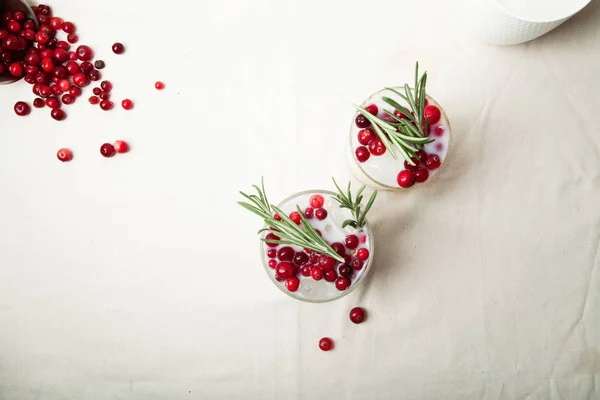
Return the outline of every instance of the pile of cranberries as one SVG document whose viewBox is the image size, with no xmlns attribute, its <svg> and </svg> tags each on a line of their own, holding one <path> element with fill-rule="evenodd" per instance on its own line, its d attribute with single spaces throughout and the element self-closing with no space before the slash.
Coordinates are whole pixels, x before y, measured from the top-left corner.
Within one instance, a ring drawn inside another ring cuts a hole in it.
<svg viewBox="0 0 600 400">
<path fill-rule="evenodd" d="M 344 243 L 338 242 L 330 243 L 332 247 L 345 261 L 341 263 L 331 257 L 314 252 L 309 249 L 296 251 L 290 246 L 278 247 L 277 243 L 265 243 L 269 248 L 266 253 L 269 260 L 267 265 L 275 270 L 275 279 L 279 282 L 283 282 L 288 291 L 293 292 L 297 291 L 300 285 L 300 279 L 304 277 L 319 281 L 323 279 L 334 284 L 338 290 L 343 291 L 349 288 L 357 272 L 363 268 L 364 263 L 369 257 L 369 249 L 358 246 L 366 241 L 366 235 L 359 236 L 352 234 L 346 236 Z M 309 220 L 313 218 L 323 220 L 327 217 L 328 213 L 324 207 L 324 196 L 315 193 L 309 200 L 309 205 L 304 212 L 305 218 Z M 288 217 L 299 226 L 302 216 L 294 210 Z M 273 230 L 264 237 L 271 240 L 280 240 Z M 280 216 L 276 214 L 273 218 L 280 220 Z"/>
<path fill-rule="evenodd" d="M 101 79 L 100 69 L 104 68 L 105 64 L 101 59 L 92 64 L 94 53 L 88 45 L 73 46 L 80 40 L 76 33 L 76 25 L 53 15 L 50 6 L 42 4 L 32 8 L 38 21 L 28 20 L 23 12 L 4 12 L 0 20 L 0 74 L 22 79 L 33 86 L 32 91 L 37 97 L 33 101 L 33 106 L 37 108 L 49 107 L 51 117 L 59 121 L 64 120 L 67 115 L 60 106 L 73 104 L 82 92 L 82 88 Z M 101 109 L 108 110 L 114 108 L 110 98 L 111 82 L 103 81 L 100 88 L 94 88 L 94 95 L 88 100 L 92 104 L 99 104 Z M 14 105 L 14 112 L 20 116 L 28 115 L 32 109 L 27 103 L 20 101 Z M 121 55 L 124 51 L 124 46 L 116 42 L 112 47 L 114 53 Z M 127 99 L 122 102 L 123 109 L 130 110 L 133 106 L 133 102 Z M 58 40 L 61 34 L 65 36 L 65 40 Z"/>
<path fill-rule="evenodd" d="M 419 150 L 414 158 L 411 159 L 415 165 L 411 165 L 406 161 L 404 161 L 404 169 L 398 173 L 397 178 L 398 185 L 404 188 L 408 188 L 417 183 L 425 182 L 429 177 L 429 171 L 434 170 L 440 167 L 441 161 L 438 155 L 434 154 L 428 154 L 423 150 Z M 358 133 L 358 141 L 360 145 L 355 150 L 356 159 L 361 163 L 366 162 L 372 156 L 381 156 L 386 152 L 386 148 L 374 129 L 371 128 L 371 122 L 361 114 L 358 114 L 355 119 L 355 124 L 360 130 Z M 431 127 L 440 121 L 441 117 L 441 111 L 434 105 L 429 105 L 426 99 L 426 106 L 424 110 L 424 117 L 429 120 L 427 135 L 431 135 Z M 371 104 L 365 107 L 365 110 L 376 116 L 380 113 L 376 104 Z M 394 110 L 393 113 L 396 117 L 403 119 L 408 119 L 405 115 L 398 110 Z M 437 127 L 434 131 L 434 135 L 442 135 L 444 131 L 442 127 Z M 380 116 L 383 120 L 390 120 L 389 114 L 385 113 Z"/>
<path fill-rule="evenodd" d="M 356 307 L 350 310 L 349 316 L 350 320 L 355 324 L 361 324 L 365 319 L 366 314 L 364 309 L 360 307 Z M 324 337 L 319 340 L 319 348 L 323 351 L 329 351 L 333 349 L 334 346 L 332 338 Z"/>
</svg>

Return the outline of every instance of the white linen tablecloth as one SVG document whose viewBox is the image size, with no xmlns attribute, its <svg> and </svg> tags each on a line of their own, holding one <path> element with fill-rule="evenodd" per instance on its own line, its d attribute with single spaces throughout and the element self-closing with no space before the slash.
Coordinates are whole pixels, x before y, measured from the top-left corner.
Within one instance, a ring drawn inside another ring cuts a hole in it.
<svg viewBox="0 0 600 400">
<path fill-rule="evenodd" d="M 1 145 L 0 155 L 0 400 L 276 399 L 461 399 L 600 399 L 600 4 L 597 0 L 570 21 L 536 41 L 510 48 L 484 44 L 464 31 L 453 2 L 392 0 L 298 0 L 172 1 L 162 6 L 140 1 L 54 1 L 55 13 L 76 23 L 82 43 L 89 43 L 107 64 L 103 75 L 114 83 L 114 99 L 133 98 L 135 110 L 104 112 L 86 103 L 92 89 L 67 110 L 69 119 L 60 123 L 50 120 L 48 108 L 21 119 L 11 109 L 17 100 L 32 100 L 30 86 L 23 83 L 0 88 Z M 370 216 L 376 237 L 376 262 L 365 284 L 341 300 L 325 305 L 302 304 L 276 290 L 262 269 L 258 251 L 259 220 L 236 205 L 239 190 L 248 190 L 264 176 L 270 198 L 277 201 L 301 189 L 332 188 L 331 178 L 350 180 L 343 151 L 353 113 L 351 106 L 381 87 L 412 81 L 415 60 L 429 72 L 428 91 L 445 107 L 455 132 L 452 153 L 435 183 L 400 193 L 381 192 Z M 99 156 L 100 144 L 118 139 L 130 141 L 131 153 L 108 159 Z M 357 327 L 346 316 L 354 305 L 368 309 L 368 320 Z M 75 160 L 63 164 L 54 159 L 57 148 L 72 147 Z M 335 339 L 335 350 L 325 354 L 316 345 L 323 335 Z M 128 49 L 121 57 L 109 52 L 113 41 L 122 41 Z M 163 80 L 167 87 L 162 93 L 152 88 L 155 80 Z"/>
</svg>

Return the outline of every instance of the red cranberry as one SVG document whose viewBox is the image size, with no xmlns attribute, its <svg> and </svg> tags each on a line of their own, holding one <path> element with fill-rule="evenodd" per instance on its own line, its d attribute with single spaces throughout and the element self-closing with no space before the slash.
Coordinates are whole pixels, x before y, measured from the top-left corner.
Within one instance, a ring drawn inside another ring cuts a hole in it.
<svg viewBox="0 0 600 400">
<path fill-rule="evenodd" d="M 321 255 L 319 258 L 319 264 L 323 271 L 327 271 L 331 270 L 335 267 L 336 261 L 332 258 L 325 255 Z"/>
<path fill-rule="evenodd" d="M 288 262 L 280 262 L 277 266 L 277 270 L 276 270 L 278 275 L 283 278 L 288 278 L 294 275 L 294 269 L 292 264 Z"/>
<path fill-rule="evenodd" d="M 46 106 L 47 106 L 52 109 L 60 108 L 61 104 L 58 98 L 54 97 L 50 97 L 46 99 Z"/>
<path fill-rule="evenodd" d="M 35 65 L 30 65 L 28 64 L 24 66 L 25 73 L 32 76 L 34 81 L 35 81 L 35 74 L 36 76 L 39 72 L 39 68 Z"/>
<path fill-rule="evenodd" d="M 57 154 L 57 158 L 62 162 L 67 162 L 71 160 L 72 160 L 73 156 L 72 152 L 70 149 L 64 148 L 62 148 L 58 150 Z"/>
<path fill-rule="evenodd" d="M 424 182 L 428 179 L 429 175 L 428 170 L 425 168 L 419 168 L 414 174 L 416 183 L 420 183 Z"/>
<path fill-rule="evenodd" d="M 39 96 L 43 98 L 46 98 L 48 97 L 53 93 L 48 85 L 41 85 L 39 88 Z"/>
<path fill-rule="evenodd" d="M 66 113 L 62 110 L 59 108 L 55 108 L 51 110 L 51 117 L 56 120 L 59 121 L 61 121 L 65 119 L 66 117 Z"/>
<path fill-rule="evenodd" d="M 80 64 L 80 68 L 81 70 L 84 74 L 88 74 L 94 69 L 93 64 L 87 61 L 85 61 Z"/>
<path fill-rule="evenodd" d="M 320 254 L 314 253 L 308 253 L 309 249 L 304 249 L 305 252 L 307 252 L 307 254 L 310 254 L 309 262 L 314 266 L 318 266 L 319 264 L 319 260 Z"/>
<path fill-rule="evenodd" d="M 340 276 L 350 278 L 352 275 L 353 270 L 352 269 L 349 265 L 342 265 L 339 269 L 338 271 Z"/>
<path fill-rule="evenodd" d="M 29 30 L 35 30 L 36 28 L 35 23 L 33 21 L 29 20 L 27 21 L 25 21 L 24 25 L 23 23 L 23 28 Z"/>
<path fill-rule="evenodd" d="M 435 106 L 433 105 L 429 105 L 424 108 L 423 116 L 426 120 L 428 117 L 429 125 L 437 124 L 436 123 L 440 120 L 441 116 L 441 113 L 439 109 Z"/>
<path fill-rule="evenodd" d="M 105 68 L 105 62 L 102 60 L 96 60 L 94 63 L 94 67 L 99 70 Z"/>
<path fill-rule="evenodd" d="M 165 87 L 164 83 L 159 81 L 158 80 L 155 84 L 155 88 L 158 90 L 163 90 Z"/>
<path fill-rule="evenodd" d="M 49 48 L 45 48 L 47 49 L 44 49 L 39 52 L 40 56 L 42 59 L 47 58 L 53 58 L 54 52 L 54 50 Z"/>
<path fill-rule="evenodd" d="M 54 50 L 54 54 L 53 55 L 54 59 L 61 63 L 62 63 L 68 60 L 68 53 L 66 50 L 59 48 L 58 48 Z"/>
<path fill-rule="evenodd" d="M 102 93 L 102 89 L 98 88 L 100 87 L 96 87 L 94 88 L 93 89 L 93 94 L 98 96 L 99 95 Z"/>
<path fill-rule="evenodd" d="M 112 157 L 116 153 L 115 149 L 113 145 L 109 143 L 105 143 L 101 146 L 100 150 L 101 154 L 105 157 Z M 267 235 L 267 239 L 268 237 L 270 235 Z"/>
<path fill-rule="evenodd" d="M 15 13 L 14 11 L 13 18 L 15 20 L 21 22 L 25 21 L 25 15 L 24 13 L 20 11 L 16 11 Z"/>
<path fill-rule="evenodd" d="M 102 81 L 100 86 L 102 90 L 107 91 L 111 91 L 113 87 L 112 83 L 109 81 L 105 80 L 103 81 Z"/>
<path fill-rule="evenodd" d="M 90 96 L 88 100 L 90 104 L 91 104 L 95 105 L 99 103 L 99 98 L 96 96 Z"/>
<path fill-rule="evenodd" d="M 24 81 L 30 84 L 34 84 L 35 82 L 35 77 L 32 75 L 27 75 L 24 77 Z"/>
<path fill-rule="evenodd" d="M 37 66 L 41 61 L 41 57 L 40 57 L 39 53 L 35 52 L 37 53 L 28 53 L 25 57 L 24 59 L 26 63 L 33 66 Z"/>
<path fill-rule="evenodd" d="M 279 249 L 277 253 L 279 260 L 284 261 L 292 261 L 294 258 L 295 252 L 293 248 L 289 246 L 284 246 Z"/>
<path fill-rule="evenodd" d="M 67 78 L 69 74 L 65 67 L 61 66 L 56 66 L 53 71 L 53 75 L 58 78 L 61 79 Z"/>
<path fill-rule="evenodd" d="M 365 310 L 359 307 L 356 307 L 350 310 L 349 316 L 350 320 L 355 324 L 359 324 L 364 321 L 365 315 Z"/>
<path fill-rule="evenodd" d="M 350 249 L 355 249 L 357 246 L 358 248 L 359 241 L 358 237 L 356 235 L 350 234 L 352 235 L 347 235 L 345 239 L 345 245 Z"/>
<path fill-rule="evenodd" d="M 323 196 L 319 194 L 314 194 L 316 195 L 312 195 L 309 201 L 310 206 L 313 208 L 319 208 L 323 206 L 324 202 L 325 201 Z"/>
<path fill-rule="evenodd" d="M 79 58 L 77 58 L 77 54 L 73 51 L 69 51 L 68 53 L 68 57 L 70 61 L 75 61 Z"/>
<path fill-rule="evenodd" d="M 88 76 L 91 81 L 97 81 L 101 79 L 101 73 L 97 70 L 94 69 L 88 73 Z"/>
<path fill-rule="evenodd" d="M 440 137 L 444 135 L 446 131 L 446 127 L 442 125 L 440 125 L 436 127 L 434 133 L 436 136 Z"/>
<path fill-rule="evenodd" d="M 275 220 L 280 221 L 282 220 L 281 216 L 279 214 L 275 213 L 273 217 Z"/>
<path fill-rule="evenodd" d="M 322 234 L 320 230 L 319 229 L 315 229 L 315 231 L 321 238 L 322 236 Z"/>
<path fill-rule="evenodd" d="M 321 338 L 319 342 L 319 348 L 323 351 L 330 351 L 333 347 L 333 341 L 329 338 Z"/>
<path fill-rule="evenodd" d="M 115 150 L 118 153 L 125 153 L 129 150 L 129 146 L 126 141 L 121 140 L 116 140 L 114 144 Z"/>
<path fill-rule="evenodd" d="M 70 49 L 70 45 L 67 42 L 63 41 L 58 41 L 56 47 L 58 48 L 56 49 L 61 49 L 67 51 Z M 67 54 L 67 59 L 68 57 L 68 52 Z"/>
<path fill-rule="evenodd" d="M 73 61 L 69 61 L 66 65 L 65 67 L 69 75 L 74 75 L 80 72 L 80 68 L 78 64 L 77 63 Z"/>
<path fill-rule="evenodd" d="M 358 139 L 359 143 L 363 145 L 367 145 L 370 141 L 376 137 L 375 133 L 370 129 L 366 129 L 360 130 L 358 134 Z"/>
<path fill-rule="evenodd" d="M 313 217 L 314 213 L 314 209 L 309 207 L 305 210 L 304 214 L 305 218 L 310 219 Z"/>
<path fill-rule="evenodd" d="M 345 248 L 343 244 L 339 242 L 334 242 L 336 243 L 331 244 L 331 246 L 337 254 L 338 254 L 343 257 L 345 254 Z"/>
<path fill-rule="evenodd" d="M 52 72 L 54 68 L 54 64 L 51 58 L 43 58 L 41 64 L 42 70 L 44 70 L 46 72 Z"/>
<path fill-rule="evenodd" d="M 43 108 L 45 106 L 45 102 L 44 100 L 40 98 L 35 98 L 33 102 L 33 106 L 36 108 Z"/>
<path fill-rule="evenodd" d="M 67 41 L 72 44 L 77 43 L 79 39 L 77 34 L 68 34 L 67 37 Z"/>
<path fill-rule="evenodd" d="M 69 105 L 74 103 L 75 99 L 75 97 L 69 94 L 64 94 L 62 97 L 62 101 L 65 105 Z"/>
<path fill-rule="evenodd" d="M 105 100 L 110 98 L 110 92 L 102 91 L 100 91 L 98 95 L 99 98 Z"/>
<path fill-rule="evenodd" d="M 49 34 L 45 32 L 40 31 L 38 32 L 37 32 L 35 36 L 35 40 L 40 44 L 45 44 L 49 42 L 50 40 L 51 39 Z"/>
<path fill-rule="evenodd" d="M 22 37 L 29 41 L 35 41 L 35 31 L 30 29 L 26 29 L 21 32 Z"/>
<path fill-rule="evenodd" d="M 370 157 L 370 153 L 367 147 L 361 146 L 360 146 L 356 148 L 355 153 L 357 160 L 362 163 L 363 162 L 367 161 Z"/>
<path fill-rule="evenodd" d="M 20 63 L 16 62 L 13 62 L 9 67 L 9 73 L 15 77 L 20 77 L 22 74 L 23 76 L 23 67 Z"/>
<path fill-rule="evenodd" d="M 62 30 L 68 34 L 70 34 L 74 33 L 76 29 L 74 24 L 70 22 L 64 22 L 62 26 Z"/>
<path fill-rule="evenodd" d="M 413 171 L 408 170 L 404 170 L 399 173 L 397 177 L 397 181 L 400 186 L 404 188 L 408 188 L 414 185 L 415 181 L 415 176 Z"/>
<path fill-rule="evenodd" d="M 377 105 L 373 104 L 371 104 L 365 107 L 366 112 L 367 111 L 371 114 L 376 116 L 377 115 L 379 111 Z"/>
<path fill-rule="evenodd" d="M 69 94 L 70 94 L 75 97 L 77 97 L 81 95 L 81 89 L 79 87 L 73 86 L 69 89 Z"/>
<path fill-rule="evenodd" d="M 277 265 L 277 261 L 273 259 L 268 261 L 268 266 L 273 269 L 275 269 Z"/>
<path fill-rule="evenodd" d="M 304 276 L 306 277 L 311 276 L 311 270 L 310 266 L 306 265 L 300 269 L 300 273 Z"/>
<path fill-rule="evenodd" d="M 431 170 L 432 170 L 436 169 L 440 167 L 441 163 L 439 156 L 435 154 L 431 154 L 427 156 L 426 164 L 427 168 Z"/>
<path fill-rule="evenodd" d="M 41 4 L 39 5 L 38 6 L 38 10 L 39 14 L 49 16 L 49 18 L 52 14 L 50 7 L 47 5 Z"/>
<path fill-rule="evenodd" d="M 359 271 L 357 270 L 361 270 L 363 266 L 363 262 L 360 260 L 356 259 L 352 261 L 352 265 L 351 263 L 353 269 Z"/>
<path fill-rule="evenodd" d="M 277 256 L 277 250 L 272 248 L 267 250 L 267 257 L 270 258 L 276 258 Z"/>
<path fill-rule="evenodd" d="M 270 240 L 274 240 L 279 241 L 280 239 L 279 237 L 274 234 L 270 232 L 265 236 L 265 239 Z M 276 243 L 272 243 L 266 242 L 267 246 L 272 247 L 276 247 L 279 245 Z M 114 147 L 113 146 L 109 144 L 106 144 L 102 146 L 108 145 L 114 149 Z"/>
<path fill-rule="evenodd" d="M 63 25 L 63 20 L 60 18 L 58 17 L 54 17 L 50 19 L 49 24 L 54 30 L 58 30 L 62 29 Z"/>
<path fill-rule="evenodd" d="M 285 282 L 285 286 L 289 292 L 295 292 L 298 290 L 299 286 L 299 279 L 295 277 L 289 277 Z"/>
<path fill-rule="evenodd" d="M 358 128 L 366 128 L 371 125 L 370 121 L 365 117 L 361 114 L 358 114 L 355 119 L 355 124 L 356 124 Z"/>
<path fill-rule="evenodd" d="M 323 270 L 319 267 L 314 267 L 311 271 L 311 275 L 314 280 L 317 281 L 321 280 L 323 277 Z"/>
<path fill-rule="evenodd" d="M 427 159 L 427 153 L 423 150 L 421 149 L 416 152 L 416 155 L 420 162 L 425 163 Z"/>
<path fill-rule="evenodd" d="M 309 259 L 309 256 L 305 253 L 301 251 L 297 252 L 296 252 L 293 258 L 294 265 L 301 266 L 307 263 Z"/>
<path fill-rule="evenodd" d="M 118 42 L 112 45 L 112 51 L 116 54 L 122 54 L 125 50 L 124 45 Z"/>
<path fill-rule="evenodd" d="M 383 143 L 379 137 L 377 137 L 370 141 L 370 142 L 368 147 L 371 154 L 375 156 L 379 156 L 383 155 L 386 151 L 386 148 Z"/>
<path fill-rule="evenodd" d="M 413 165 L 412 165 L 407 161 L 405 159 L 404 164 L 404 168 L 408 170 L 415 171 L 419 168 L 420 161 L 417 158 L 413 157 L 412 156 L 411 161 L 415 164 Z"/>
<path fill-rule="evenodd" d="M 300 225 L 301 220 L 301 216 L 300 215 L 297 211 L 294 211 L 290 213 L 289 217 L 295 224 Z"/>
<path fill-rule="evenodd" d="M 368 259 L 369 255 L 369 253 L 368 249 L 364 248 L 361 248 L 357 251 L 356 256 L 360 261 L 364 261 Z"/>
<path fill-rule="evenodd" d="M 82 61 L 88 61 L 92 59 L 93 57 L 93 53 L 92 49 L 88 46 L 84 45 L 81 45 L 77 47 L 76 51 L 78 58 Z"/>
<path fill-rule="evenodd" d="M 31 110 L 29 105 L 22 101 L 18 101 L 20 102 L 15 103 L 14 108 L 15 113 L 19 116 L 25 116 L 29 114 Z"/>
<path fill-rule="evenodd" d="M 73 82 L 76 86 L 83 87 L 89 84 L 89 82 L 85 74 L 81 72 L 79 72 L 73 75 Z"/>
<path fill-rule="evenodd" d="M 340 291 L 345 291 L 350 286 L 351 282 L 348 278 L 344 277 L 339 277 L 335 282 L 335 284 L 336 288 Z"/>
<path fill-rule="evenodd" d="M 22 28 L 21 24 L 18 21 L 12 20 L 8 23 L 7 28 L 7 30 L 13 33 L 18 33 L 20 32 Z"/>
<path fill-rule="evenodd" d="M 327 211 L 323 208 L 319 208 L 315 210 L 315 217 L 319 220 L 324 220 L 327 216 L 328 215 Z"/>
<path fill-rule="evenodd" d="M 131 110 L 133 107 L 133 102 L 131 100 L 127 99 L 126 99 L 122 101 L 121 104 L 125 110 Z"/>
<path fill-rule="evenodd" d="M 324 277 L 326 281 L 330 282 L 334 282 L 337 279 L 338 275 L 336 271 L 334 270 L 329 270 L 324 273 Z"/>
</svg>

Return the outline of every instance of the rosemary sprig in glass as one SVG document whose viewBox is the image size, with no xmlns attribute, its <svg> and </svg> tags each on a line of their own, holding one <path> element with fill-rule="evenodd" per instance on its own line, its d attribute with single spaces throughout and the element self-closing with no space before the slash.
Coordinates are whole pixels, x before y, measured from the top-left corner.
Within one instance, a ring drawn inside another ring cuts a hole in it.
<svg viewBox="0 0 600 400">
<path fill-rule="evenodd" d="M 422 149 L 424 144 L 432 142 L 426 135 L 429 125 L 428 119 L 424 117 L 426 94 L 427 71 L 419 78 L 418 65 L 417 61 L 415 71 L 414 91 L 408 84 L 404 84 L 404 94 L 392 88 L 384 89 L 395 94 L 408 103 L 409 109 L 387 96 L 382 96 L 383 101 L 403 114 L 402 119 L 389 110 L 383 110 L 389 118 L 388 122 L 373 115 L 363 108 L 355 105 L 356 109 L 368 120 L 393 158 L 397 159 L 396 151 L 411 165 L 415 165 L 412 159 L 418 150 Z"/>
<path fill-rule="evenodd" d="M 303 213 L 297 204 L 296 208 L 301 217 L 300 226 L 294 222 L 279 208 L 269 203 L 264 187 L 264 180 L 261 180 L 261 188 L 253 184 L 257 194 L 249 194 L 240 191 L 240 194 L 250 202 L 239 201 L 238 204 L 248 210 L 261 217 L 269 228 L 264 228 L 258 231 L 258 235 L 263 232 L 272 230 L 274 234 L 281 239 L 275 240 L 263 238 L 260 240 L 268 243 L 273 243 L 287 245 L 294 245 L 314 251 L 332 258 L 343 263 L 345 259 L 335 252 L 335 251 L 315 230 L 308 222 L 305 218 Z M 276 213 L 281 217 L 281 220 L 276 220 L 273 215 Z"/>
<path fill-rule="evenodd" d="M 347 194 L 343 192 L 335 180 L 333 179 L 334 184 L 339 193 L 334 196 L 335 200 L 339 202 L 341 208 L 346 208 L 350 210 L 354 218 L 354 219 L 345 220 L 341 227 L 351 226 L 357 229 L 364 227 L 366 220 L 366 215 L 372 206 L 377 195 L 377 190 L 373 191 L 364 209 L 362 209 L 362 200 L 363 198 L 362 193 L 366 187 L 364 184 L 357 192 L 354 200 L 352 199 L 351 182 L 348 183 Z"/>
</svg>

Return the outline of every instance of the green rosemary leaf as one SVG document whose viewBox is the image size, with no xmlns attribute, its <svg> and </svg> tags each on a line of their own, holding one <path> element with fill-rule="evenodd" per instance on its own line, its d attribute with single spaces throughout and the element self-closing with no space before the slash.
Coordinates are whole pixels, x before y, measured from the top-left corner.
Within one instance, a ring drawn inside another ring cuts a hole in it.
<svg viewBox="0 0 600 400">
<path fill-rule="evenodd" d="M 390 154 L 394 159 L 398 159 L 394 149 L 392 144 L 389 140 L 387 136 L 383 131 L 382 128 L 375 124 L 373 127 L 381 140 L 386 148 L 390 153 Z"/>
<path fill-rule="evenodd" d="M 347 227 L 345 226 L 350 226 L 356 229 L 358 229 L 357 222 L 353 220 L 347 220 L 343 222 L 342 227 L 343 228 Z"/>
<path fill-rule="evenodd" d="M 256 207 L 244 202 L 238 202 L 239 205 L 252 212 L 262 217 L 264 216 L 264 212 Z"/>
<path fill-rule="evenodd" d="M 414 121 L 414 117 L 413 116 L 409 110 L 392 99 L 388 97 L 382 97 L 382 100 L 405 115 L 409 119 Z M 396 119 L 401 120 L 401 119 L 396 118 Z"/>
<path fill-rule="evenodd" d="M 394 89 L 395 88 L 386 87 L 385 90 L 391 91 L 393 93 L 397 95 L 401 98 L 408 103 L 408 98 L 403 94 Z"/>
<path fill-rule="evenodd" d="M 406 85 L 405 83 L 404 87 L 407 97 L 409 105 L 412 109 L 413 111 L 417 110 L 414 97 L 412 91 L 407 83 Z"/>
<path fill-rule="evenodd" d="M 355 108 L 368 120 L 374 125 L 378 125 L 383 128 L 386 129 L 394 129 L 394 127 L 385 121 L 373 115 L 363 108 L 359 106 L 354 105 Z"/>
<path fill-rule="evenodd" d="M 420 82 L 419 101 L 419 115 L 423 116 L 424 107 L 425 107 L 426 94 L 426 90 L 427 72 L 425 72 L 422 77 Z"/>
</svg>

